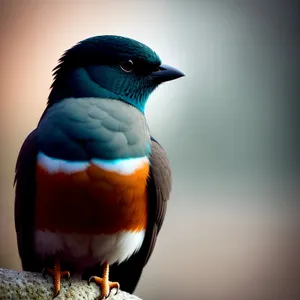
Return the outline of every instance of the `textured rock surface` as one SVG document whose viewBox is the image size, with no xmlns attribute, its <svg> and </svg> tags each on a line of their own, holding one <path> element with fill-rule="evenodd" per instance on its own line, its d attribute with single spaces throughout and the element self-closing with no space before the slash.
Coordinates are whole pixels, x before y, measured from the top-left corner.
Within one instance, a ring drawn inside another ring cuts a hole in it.
<svg viewBox="0 0 300 300">
<path fill-rule="evenodd" d="M 15 300 L 20 299 L 40 300 L 53 299 L 53 285 L 52 278 L 48 276 L 46 280 L 40 273 L 20 272 L 12 270 L 0 269 L 0 299 L 7 300 L 11 299 Z M 60 300 L 65 299 L 93 300 L 100 296 L 100 289 L 92 282 L 89 286 L 86 281 L 81 281 L 80 279 L 72 278 L 69 282 L 63 278 L 61 282 L 61 291 L 59 296 L 54 299 Z M 114 300 L 141 300 L 140 298 L 121 291 L 116 295 L 114 295 L 114 289 L 111 296 L 107 299 Z"/>
</svg>

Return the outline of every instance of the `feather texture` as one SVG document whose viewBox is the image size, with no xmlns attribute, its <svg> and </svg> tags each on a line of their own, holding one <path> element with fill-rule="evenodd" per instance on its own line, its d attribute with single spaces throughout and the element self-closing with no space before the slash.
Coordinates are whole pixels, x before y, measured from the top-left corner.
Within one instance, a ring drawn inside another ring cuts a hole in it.
<svg viewBox="0 0 300 300">
<path fill-rule="evenodd" d="M 122 289 L 130 293 L 134 291 L 142 273 L 144 267 L 147 263 L 153 251 L 159 231 L 160 231 L 166 213 L 167 201 L 170 196 L 172 184 L 171 171 L 170 165 L 164 150 L 155 139 L 151 138 L 151 149 L 152 153 L 150 159 L 150 175 L 148 181 L 148 185 L 147 189 L 148 193 L 148 224 L 146 230 L 144 241 L 140 250 L 126 261 L 119 265 L 113 265 L 110 271 L 112 281 L 118 280 Z"/>
<path fill-rule="evenodd" d="M 147 263 L 153 251 L 157 237 L 163 222 L 166 211 L 167 201 L 169 198 L 171 190 L 171 172 L 169 163 L 163 148 L 151 137 L 150 172 L 147 185 L 148 201 L 148 222 L 143 243 L 139 251 L 134 254 L 127 260 L 120 264 L 112 265 L 110 272 L 111 280 L 119 282 L 123 290 L 132 293 L 138 283 L 144 267 Z M 15 223 L 18 241 L 18 247 L 22 263 L 23 270 L 39 272 L 43 267 L 43 263 L 38 256 L 34 247 L 34 217 L 36 193 L 36 183 L 35 176 L 37 155 L 42 145 L 39 134 L 42 133 L 45 138 L 45 132 L 38 129 L 29 134 L 22 147 L 17 162 L 15 180 L 16 185 L 15 206 Z M 71 135 L 70 139 L 77 147 L 81 146 L 85 157 L 90 157 L 85 142 L 78 143 L 80 137 Z M 95 267 L 86 271 L 84 277 L 91 275 L 101 275 L 100 270 L 100 266 L 96 265 Z M 111 132 L 118 132 L 113 124 L 109 124 Z M 77 116 L 74 124 L 79 121 L 83 121 L 84 117 Z M 85 136 L 83 131 L 81 137 L 87 138 L 87 141 L 91 142 L 91 136 Z M 92 126 L 93 122 L 84 121 L 86 127 Z M 135 134 L 125 130 L 130 137 L 134 138 Z M 124 132 L 122 125 L 119 132 Z M 114 116 L 114 112 L 110 112 L 110 116 Z M 146 151 L 139 148 L 141 152 Z"/>
<path fill-rule="evenodd" d="M 121 101 L 108 99 L 86 98 L 77 99 L 69 98 L 60 102 L 48 109 L 41 120 L 37 129 L 37 142 L 39 150 L 50 157 L 64 159 L 74 161 L 86 161 L 97 158 L 102 159 L 114 159 L 142 157 L 150 154 L 150 136 L 148 127 L 144 115 L 131 105 Z"/>
</svg>

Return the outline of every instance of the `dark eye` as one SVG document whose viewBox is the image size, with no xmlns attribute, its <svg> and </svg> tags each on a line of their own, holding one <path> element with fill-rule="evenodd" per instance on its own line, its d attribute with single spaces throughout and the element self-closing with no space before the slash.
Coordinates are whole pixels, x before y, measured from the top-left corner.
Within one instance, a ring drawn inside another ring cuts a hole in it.
<svg viewBox="0 0 300 300">
<path fill-rule="evenodd" d="M 123 71 L 128 73 L 132 71 L 133 69 L 133 61 L 131 60 L 126 60 L 128 61 L 124 61 L 120 63 L 120 67 Z"/>
</svg>

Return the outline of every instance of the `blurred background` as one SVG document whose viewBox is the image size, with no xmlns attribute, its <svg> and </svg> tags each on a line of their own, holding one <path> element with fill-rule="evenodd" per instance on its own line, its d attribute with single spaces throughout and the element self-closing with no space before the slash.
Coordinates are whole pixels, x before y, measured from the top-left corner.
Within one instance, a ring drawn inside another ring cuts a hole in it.
<svg viewBox="0 0 300 300">
<path fill-rule="evenodd" d="M 166 218 L 153 255 L 145 270 L 135 294 L 145 299 L 261 300 L 300 300 L 299 183 L 299 121 L 299 33 L 299 6 L 296 1 L 225 1 L 178 1 L 174 0 L 146 1 L 88 1 L 62 1 L 0 0 L 0 133 L 1 137 L 0 160 L 0 267 L 20 270 L 21 266 L 17 252 L 13 213 L 14 199 L 13 183 L 15 162 L 23 141 L 35 127 L 45 107 L 52 79 L 51 72 L 63 52 L 81 40 L 94 35 L 113 34 L 131 37 L 149 45 L 159 54 L 163 61 L 183 71 L 186 77 L 163 85 L 154 92 L 148 103 L 146 113 L 152 133 L 166 149 L 173 169 L 173 189 Z"/>
</svg>

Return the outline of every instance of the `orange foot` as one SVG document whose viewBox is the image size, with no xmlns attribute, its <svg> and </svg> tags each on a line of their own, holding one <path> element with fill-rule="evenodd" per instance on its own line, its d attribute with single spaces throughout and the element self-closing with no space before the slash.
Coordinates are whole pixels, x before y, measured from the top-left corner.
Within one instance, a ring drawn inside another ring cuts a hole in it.
<svg viewBox="0 0 300 300">
<path fill-rule="evenodd" d="M 95 276 L 90 277 L 88 281 L 88 283 L 89 285 L 91 281 L 94 281 L 101 289 L 101 294 L 99 298 L 97 299 L 107 299 L 110 295 L 112 289 L 115 288 L 117 289 L 116 294 L 118 293 L 120 286 L 118 282 L 111 282 L 108 280 L 109 274 L 109 267 L 108 263 L 105 263 L 104 266 L 103 274 L 103 278 Z"/>
<path fill-rule="evenodd" d="M 66 277 L 68 281 L 70 278 L 70 272 L 68 271 L 61 271 L 60 268 L 60 261 L 56 257 L 54 265 L 54 269 L 47 268 L 42 270 L 42 274 L 46 279 L 45 274 L 48 273 L 53 277 L 54 287 L 54 298 L 58 296 L 60 292 L 60 279 Z"/>
</svg>

